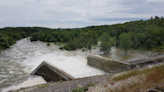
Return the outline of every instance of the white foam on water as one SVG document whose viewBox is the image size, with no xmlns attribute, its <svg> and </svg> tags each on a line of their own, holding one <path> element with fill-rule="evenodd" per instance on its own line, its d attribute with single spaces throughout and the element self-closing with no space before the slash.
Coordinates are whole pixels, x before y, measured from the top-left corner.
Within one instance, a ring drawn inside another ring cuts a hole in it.
<svg viewBox="0 0 164 92">
<path fill-rule="evenodd" d="M 19 81 L 17 80 L 23 81 L 26 77 L 23 76 L 28 75 L 36 68 L 36 67 L 44 61 L 46 61 L 50 63 L 64 71 L 76 78 L 86 77 L 88 76 L 101 75 L 106 73 L 98 69 L 91 67 L 87 65 L 87 60 L 86 58 L 88 53 L 99 53 L 99 51 L 98 49 L 94 49 L 90 51 L 84 52 L 82 50 L 70 51 L 63 50 L 59 50 L 59 46 L 55 45 L 52 42 L 50 46 L 47 46 L 47 43 L 41 42 L 39 41 L 35 42 L 31 42 L 26 39 L 21 39 L 23 40 L 20 40 L 9 49 L 2 52 L 1 51 L 0 57 L 1 55 L 0 60 L 2 60 L 2 65 L 0 65 L 1 66 L 3 67 L 3 75 L 1 76 L 9 76 L 5 78 L 9 80 L 4 82 L 0 84 L 0 87 L 4 85 L 2 84 L 9 84 L 14 85 L 14 86 L 9 87 L 11 91 L 11 89 L 17 89 L 22 87 L 26 87 L 24 85 L 28 86 L 28 84 L 32 85 L 36 85 L 37 82 L 32 82 L 32 78 L 30 78 L 21 84 L 17 86 L 16 87 L 15 84 L 13 83 Z M 4 72 L 8 73 L 6 74 L 4 74 Z M 38 78 L 34 78 L 35 79 L 33 80 L 37 79 Z M 33 83 L 31 84 L 29 83 L 31 82 Z M 1 70 L 0 72 L 1 74 Z"/>
<path fill-rule="evenodd" d="M 23 82 L 17 85 L 14 85 L 9 87 L 2 90 L 2 92 L 8 92 L 6 91 L 16 90 L 21 88 L 30 87 L 36 85 L 43 84 L 47 83 L 43 78 L 38 76 L 39 77 L 31 77 L 26 80 Z"/>
<path fill-rule="evenodd" d="M 45 60 L 46 61 L 47 61 L 57 67 L 66 72 L 74 77 L 77 77 L 79 75 L 88 73 L 91 77 L 92 71 L 94 74 L 94 76 L 96 71 L 98 76 L 99 75 L 105 73 L 101 71 L 92 67 L 88 66 L 87 63 L 86 57 L 85 57 L 81 55 L 76 55 L 68 56 L 65 54 L 70 54 L 70 52 L 64 51 L 63 52 L 57 53 L 52 53 L 44 55 L 39 58 L 34 59 L 33 62 L 35 63 L 28 63 L 29 66 L 33 66 L 33 69 L 35 69 L 41 62 Z M 85 77 L 87 77 L 87 75 L 82 76 Z"/>
</svg>

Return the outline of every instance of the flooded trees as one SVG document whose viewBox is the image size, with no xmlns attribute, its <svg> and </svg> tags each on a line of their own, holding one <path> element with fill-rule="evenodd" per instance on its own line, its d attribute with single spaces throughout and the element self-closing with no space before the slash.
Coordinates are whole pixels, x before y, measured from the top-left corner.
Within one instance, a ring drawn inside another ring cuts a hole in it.
<svg viewBox="0 0 164 92">
<path fill-rule="evenodd" d="M 120 40 L 120 49 L 121 47 L 124 51 L 125 50 L 127 56 L 127 51 L 130 49 L 133 44 L 132 40 L 131 39 L 132 37 L 130 33 L 124 33 L 119 36 Z"/>
<path fill-rule="evenodd" d="M 114 44 L 114 41 L 111 39 L 109 34 L 105 33 L 103 33 L 100 37 L 101 42 L 100 51 L 103 51 L 104 54 L 108 54 L 111 49 L 111 48 Z"/>
</svg>

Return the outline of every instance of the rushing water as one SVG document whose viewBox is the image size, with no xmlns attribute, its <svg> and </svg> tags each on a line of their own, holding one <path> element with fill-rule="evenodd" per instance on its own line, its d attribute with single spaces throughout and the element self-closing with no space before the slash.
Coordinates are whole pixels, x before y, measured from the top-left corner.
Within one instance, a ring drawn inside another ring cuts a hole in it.
<svg viewBox="0 0 164 92">
<path fill-rule="evenodd" d="M 71 75 L 77 78 L 78 77 L 82 77 L 94 75 L 99 75 L 104 74 L 104 72 L 98 69 L 88 66 L 87 63 L 86 56 L 87 58 L 87 53 L 99 54 L 98 48 L 88 51 L 84 52 L 81 50 L 71 51 L 59 50 L 59 46 L 56 45 L 52 43 L 51 44 L 50 46 L 47 46 L 47 44 L 43 42 L 38 41 L 36 42 L 30 42 L 30 41 L 26 39 L 22 39 L 22 40 L 17 41 L 17 43 L 12 46 L 11 47 L 11 48 L 0 52 L 0 91 L 5 91 L 22 87 L 37 85 L 33 83 L 35 83 L 39 84 L 46 83 L 43 78 L 35 76 L 31 76 L 29 75 L 41 62 L 45 60 L 59 68 Z M 39 81 L 37 82 L 33 82 L 34 81 Z M 33 84 L 31 84 L 32 81 Z"/>
<path fill-rule="evenodd" d="M 41 62 L 45 60 L 59 68 L 76 78 L 81 77 L 97 75 L 101 75 L 106 73 L 98 69 L 91 67 L 87 65 L 87 60 L 86 58 L 88 53 L 97 54 L 101 54 L 98 47 L 95 48 L 97 49 L 91 49 L 93 50 L 83 52 L 82 50 L 71 51 L 59 50 L 59 46 L 52 43 L 51 44 L 50 46 L 47 46 L 47 43 L 41 42 L 39 41 L 35 42 L 31 42 L 27 39 L 24 39 L 20 40 L 9 49 L 0 52 L 0 91 L 4 92 L 9 90 L 16 89 L 23 87 L 31 86 L 33 85 L 46 83 L 44 79 L 42 77 L 34 76 L 29 75 Z M 109 55 L 101 55 L 107 57 L 108 57 L 112 59 L 121 61 L 125 61 L 125 62 L 132 59 L 145 58 L 151 55 L 157 53 L 151 52 L 144 51 L 146 52 L 138 51 L 129 51 L 127 57 L 124 52 L 114 47 L 112 47 L 112 48 Z"/>
</svg>

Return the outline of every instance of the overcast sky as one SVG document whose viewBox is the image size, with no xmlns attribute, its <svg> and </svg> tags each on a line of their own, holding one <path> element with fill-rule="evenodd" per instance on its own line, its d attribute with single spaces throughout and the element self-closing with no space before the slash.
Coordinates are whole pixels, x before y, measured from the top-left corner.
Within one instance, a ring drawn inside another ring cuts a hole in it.
<svg viewBox="0 0 164 92">
<path fill-rule="evenodd" d="M 95 25 L 101 25 L 110 24 L 123 23 L 127 21 L 144 19 L 143 20 L 149 19 L 152 16 L 160 16 L 158 17 L 164 16 L 164 0 L 0 0 L 0 28 L 7 27 L 21 27 L 36 26 L 54 28 L 73 28 L 90 26 Z"/>
</svg>

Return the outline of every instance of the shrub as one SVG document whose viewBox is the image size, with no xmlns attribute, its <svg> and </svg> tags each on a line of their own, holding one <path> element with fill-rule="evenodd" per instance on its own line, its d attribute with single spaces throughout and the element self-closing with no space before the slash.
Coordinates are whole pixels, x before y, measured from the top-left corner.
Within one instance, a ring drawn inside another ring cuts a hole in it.
<svg viewBox="0 0 164 92">
<path fill-rule="evenodd" d="M 88 87 L 93 86 L 95 85 L 93 84 L 89 84 L 83 87 L 78 88 L 73 90 L 72 92 L 84 92 L 88 91 Z"/>
<path fill-rule="evenodd" d="M 47 43 L 47 46 L 50 46 L 50 43 Z"/>
<path fill-rule="evenodd" d="M 63 47 L 58 48 L 62 50 L 65 48 Z"/>
</svg>

